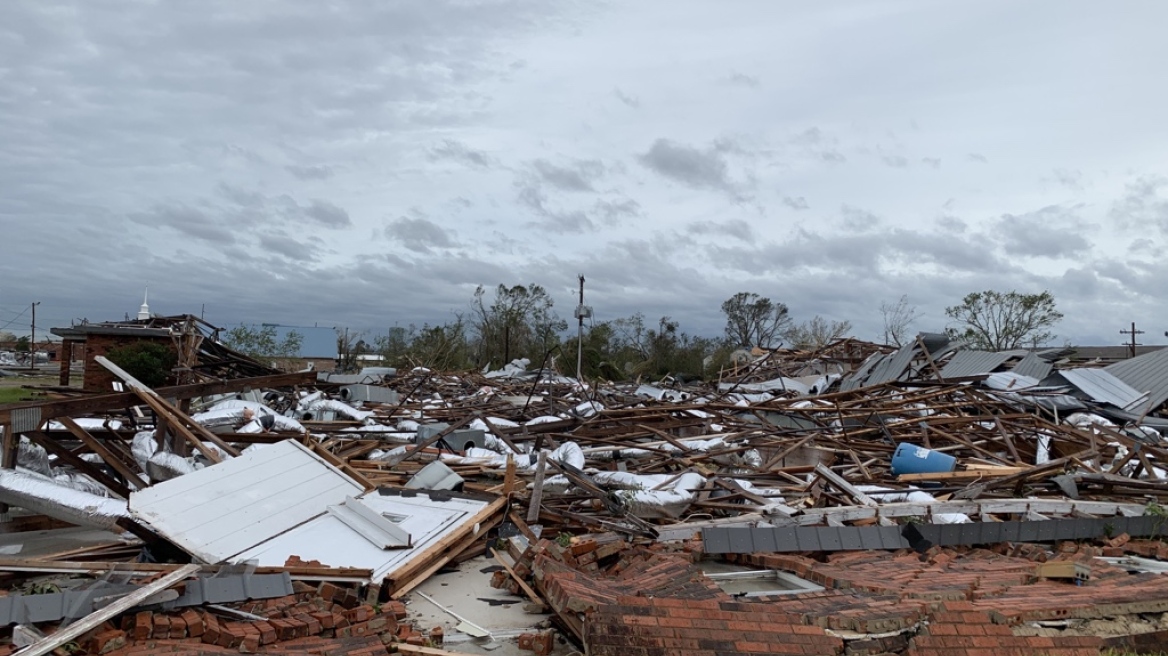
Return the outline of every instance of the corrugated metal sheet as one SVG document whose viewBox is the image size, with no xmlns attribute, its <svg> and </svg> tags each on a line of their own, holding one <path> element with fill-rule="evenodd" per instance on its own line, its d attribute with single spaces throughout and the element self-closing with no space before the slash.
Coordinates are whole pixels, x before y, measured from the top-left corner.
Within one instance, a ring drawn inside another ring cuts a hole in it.
<svg viewBox="0 0 1168 656">
<path fill-rule="evenodd" d="M 284 533 L 325 512 L 326 506 L 344 503 L 346 497 L 360 494 L 364 489 L 343 473 L 297 442 L 288 440 L 132 493 L 129 502 L 131 513 L 182 548 L 207 563 L 223 562 L 244 551 Z"/>
<path fill-rule="evenodd" d="M 866 386 L 874 385 L 897 380 L 901 377 L 916 355 L 918 347 L 915 342 L 904 346 L 900 349 L 883 357 L 874 363 L 870 370 L 866 375 L 858 371 L 841 383 L 841 390 L 846 391 Z"/>
<path fill-rule="evenodd" d="M 1017 363 L 1014 366 L 1011 370 L 1013 373 L 1041 380 L 1048 376 L 1053 368 L 1050 363 L 1042 358 L 1035 352 L 1030 352 Z"/>
<path fill-rule="evenodd" d="M 871 369 L 888 356 L 880 353 L 874 353 L 867 358 L 853 371 L 842 379 L 840 387 L 841 391 L 847 391 L 860 386 L 860 382 L 866 378 Z"/>
<path fill-rule="evenodd" d="M 1103 369 L 1136 390 L 1149 393 L 1148 401 L 1150 408 L 1156 409 L 1168 399 L 1168 349 L 1162 349 L 1107 366 Z"/>
<path fill-rule="evenodd" d="M 1107 403 L 1126 410 L 1132 410 L 1145 404 L 1147 395 L 1140 392 L 1125 383 L 1104 369 L 1091 368 L 1060 369 L 1059 374 L 1071 384 L 1096 402 Z"/>
<path fill-rule="evenodd" d="M 974 350 L 963 350 L 956 352 L 942 370 L 941 374 L 943 378 L 957 378 L 991 373 L 1013 356 L 1008 352 L 993 352 Z"/>
</svg>

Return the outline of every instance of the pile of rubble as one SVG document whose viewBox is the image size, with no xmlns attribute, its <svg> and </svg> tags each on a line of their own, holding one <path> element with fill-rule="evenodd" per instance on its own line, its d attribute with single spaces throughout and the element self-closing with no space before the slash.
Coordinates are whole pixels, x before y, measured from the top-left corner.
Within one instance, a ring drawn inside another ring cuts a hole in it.
<svg viewBox="0 0 1168 656">
<path fill-rule="evenodd" d="M 262 371 L 227 352 L 191 349 L 233 365 L 180 386 L 150 389 L 101 356 L 95 358 L 127 391 L 0 406 L 4 436 L 0 496 L 8 511 L 0 562 L 10 593 L 0 599 L 0 617 L 11 630 L 9 653 L 253 653 L 374 654 L 529 649 L 537 653 L 644 654 L 790 653 L 817 654 L 977 654 L 981 648 L 1061 655 L 1097 654 L 1104 647 L 1139 649 L 1168 639 L 1168 547 L 1164 545 L 1168 416 L 1168 349 L 1102 367 L 1074 366 L 1060 350 L 980 353 L 936 334 L 897 349 L 846 339 L 815 351 L 755 352 L 712 383 L 586 383 L 518 361 L 494 372 L 370 371 L 350 376 Z M 457 603 L 442 600 L 443 587 L 470 588 L 491 585 Z M 506 621 L 478 617 L 483 604 L 511 610 Z"/>
</svg>

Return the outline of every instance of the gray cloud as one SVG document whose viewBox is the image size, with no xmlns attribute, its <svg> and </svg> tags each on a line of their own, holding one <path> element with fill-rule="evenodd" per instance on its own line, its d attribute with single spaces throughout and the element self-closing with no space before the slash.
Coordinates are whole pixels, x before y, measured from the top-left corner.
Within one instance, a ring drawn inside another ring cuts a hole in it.
<svg viewBox="0 0 1168 656">
<path fill-rule="evenodd" d="M 730 181 L 727 162 L 718 148 L 702 150 L 666 139 L 657 139 L 645 154 L 639 155 L 637 159 L 644 166 L 669 179 L 695 189 L 715 189 L 736 194 L 735 185 Z"/>
<path fill-rule="evenodd" d="M 1071 209 L 1055 206 L 1048 206 L 1033 212 L 1017 215 L 1005 213 L 996 224 L 994 233 L 1006 253 L 1013 255 L 1053 258 L 1074 256 L 1090 251 L 1090 244 L 1083 235 L 1089 231 L 1089 226 L 1085 225 Z"/>
<path fill-rule="evenodd" d="M 759 78 L 745 74 L 734 72 L 736 73 L 731 74 L 727 80 L 732 85 L 754 88 L 758 87 L 760 83 Z"/>
<path fill-rule="evenodd" d="M 988 163 L 988 159 L 983 155 L 979 153 L 969 153 L 967 156 L 967 160 L 971 161 L 984 164 Z"/>
<path fill-rule="evenodd" d="M 603 176 L 606 170 L 602 162 L 595 160 L 575 160 L 564 166 L 555 165 L 545 160 L 541 159 L 533 162 L 532 165 L 536 173 L 543 181 L 556 188 L 567 191 L 588 192 L 595 191 L 593 183 Z"/>
<path fill-rule="evenodd" d="M 264 249 L 278 253 L 288 258 L 308 262 L 316 261 L 319 257 L 315 250 L 309 246 L 283 234 L 267 232 L 260 232 L 259 237 L 260 244 Z"/>
<path fill-rule="evenodd" d="M 312 199 L 307 207 L 302 208 L 304 216 L 322 225 L 332 228 L 339 228 L 350 227 L 352 223 L 348 213 L 343 209 L 327 201 L 316 199 Z"/>
<path fill-rule="evenodd" d="M 183 205 L 160 205 L 147 212 L 132 213 L 127 217 L 135 223 L 154 228 L 170 228 L 189 237 L 217 244 L 229 244 L 235 242 L 235 231 L 215 218 L 210 216 L 200 209 Z"/>
<path fill-rule="evenodd" d="M 621 102 L 631 108 L 638 109 L 642 106 L 640 100 L 635 96 L 626 93 L 619 88 L 615 88 L 613 91 L 613 95 Z"/>
<path fill-rule="evenodd" d="M 794 197 L 784 196 L 782 200 L 783 204 L 795 210 L 804 210 L 809 209 L 809 204 L 803 196 Z"/>
<path fill-rule="evenodd" d="M 326 165 L 289 165 L 284 168 L 298 179 L 307 181 L 312 180 L 325 180 L 331 178 L 334 174 L 333 169 Z"/>
<path fill-rule="evenodd" d="M 447 139 L 430 150 L 430 159 L 450 159 L 477 168 L 489 168 L 494 164 L 494 160 L 484 151 L 473 149 L 460 142 Z"/>
<path fill-rule="evenodd" d="M 908 160 L 905 156 L 895 155 L 892 156 L 886 155 L 882 157 L 883 163 L 890 167 L 897 168 L 908 168 Z"/>
<path fill-rule="evenodd" d="M 634 218 L 644 215 L 639 203 L 635 200 L 626 198 L 621 200 L 598 200 L 594 207 L 594 211 L 606 225 L 615 225 L 625 218 Z"/>
<path fill-rule="evenodd" d="M 1168 185 L 1168 179 L 1157 176 L 1142 176 L 1126 185 L 1123 197 L 1113 203 L 1109 211 L 1109 217 L 1119 226 L 1123 228 L 1143 229 L 1153 225 L 1168 234 L 1168 200 L 1160 196 L 1160 190 Z"/>
<path fill-rule="evenodd" d="M 1080 191 L 1084 189 L 1084 177 L 1081 171 L 1060 168 L 1053 171 L 1053 177 L 1055 182 L 1071 190 Z"/>
<path fill-rule="evenodd" d="M 452 248 L 458 245 L 448 231 L 437 224 L 425 218 L 416 218 L 402 217 L 386 225 L 385 234 L 390 238 L 398 241 L 408 248 L 425 253 L 430 253 L 432 248 Z"/>
<path fill-rule="evenodd" d="M 706 235 L 726 235 L 741 241 L 750 242 L 755 239 L 755 234 L 749 223 L 740 219 L 732 219 L 723 221 L 692 223 L 686 226 L 686 231 L 691 234 Z"/>
<path fill-rule="evenodd" d="M 926 157 L 921 159 L 922 163 L 934 169 L 939 169 L 942 162 L 940 158 L 934 158 Z"/>
</svg>

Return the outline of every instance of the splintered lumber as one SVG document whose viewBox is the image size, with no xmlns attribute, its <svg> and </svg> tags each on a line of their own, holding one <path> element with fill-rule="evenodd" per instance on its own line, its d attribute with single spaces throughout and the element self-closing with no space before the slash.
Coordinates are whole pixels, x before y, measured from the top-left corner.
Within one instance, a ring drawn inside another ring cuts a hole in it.
<svg viewBox="0 0 1168 656">
<path fill-rule="evenodd" d="M 63 425 L 87 447 L 94 453 L 101 457 L 104 462 L 111 467 L 119 474 L 124 477 L 129 485 L 138 490 L 148 487 L 147 483 L 139 477 L 138 473 L 123 462 L 103 444 L 69 417 L 62 417 L 57 420 Z"/>
<path fill-rule="evenodd" d="M 844 492 L 864 506 L 874 506 L 878 505 L 876 501 L 856 488 L 836 473 L 819 463 L 815 467 L 815 472 L 820 476 L 825 479 L 838 489 Z"/>
<path fill-rule="evenodd" d="M 130 609 L 156 594 L 177 584 L 191 575 L 199 571 L 200 566 L 196 564 L 188 564 L 96 611 L 72 624 L 15 653 L 21 656 L 42 656 L 78 638 L 99 626 L 104 622 Z"/>
<path fill-rule="evenodd" d="M 526 582 L 522 577 L 518 575 L 510 565 L 492 548 L 489 550 L 494 559 L 500 564 L 509 575 L 519 586 L 533 603 L 542 604 L 542 599 Z"/>
<path fill-rule="evenodd" d="M 501 521 L 507 501 L 507 497 L 499 497 L 481 509 L 457 531 L 452 532 L 414 556 L 406 564 L 386 576 L 384 589 L 388 589 L 392 598 L 398 598 L 421 583 L 431 574 L 452 560 L 477 540 L 485 536 L 487 530 Z"/>
</svg>

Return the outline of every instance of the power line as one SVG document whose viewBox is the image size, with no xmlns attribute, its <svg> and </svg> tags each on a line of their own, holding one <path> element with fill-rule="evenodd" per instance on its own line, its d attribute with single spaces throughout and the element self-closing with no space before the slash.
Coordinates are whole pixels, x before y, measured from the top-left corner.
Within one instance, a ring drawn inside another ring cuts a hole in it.
<svg viewBox="0 0 1168 656">
<path fill-rule="evenodd" d="M 30 309 L 27 306 L 23 311 L 11 320 L 6 323 L 0 327 L 0 329 L 6 328 L 17 321 L 19 319 Z"/>
</svg>

